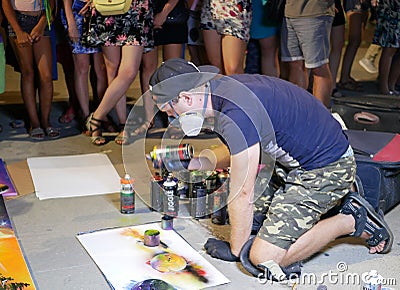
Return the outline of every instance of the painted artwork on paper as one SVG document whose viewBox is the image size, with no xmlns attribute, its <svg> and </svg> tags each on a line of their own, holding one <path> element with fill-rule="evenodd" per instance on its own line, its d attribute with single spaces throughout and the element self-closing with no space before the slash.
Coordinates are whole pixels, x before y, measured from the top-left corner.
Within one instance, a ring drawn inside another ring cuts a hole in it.
<svg viewBox="0 0 400 290">
<path fill-rule="evenodd" d="M 103 273 L 107 280 L 114 289 L 159 289 L 164 290 L 203 289 L 231 282 L 199 253 L 195 250 L 177 233 L 173 230 L 164 230 L 160 228 L 159 223 L 151 223 L 142 225 L 102 230 L 77 235 L 77 238 Z M 150 229 L 160 232 L 160 242 L 158 246 L 146 246 L 144 242 L 144 232 Z"/>
<path fill-rule="evenodd" d="M 5 207 L 4 199 L 0 195 L 0 289 L 24 289 L 28 290 L 35 289 L 33 281 L 26 264 L 21 250 L 13 229 Z"/>
<path fill-rule="evenodd" d="M 5 166 L 5 164 L 1 158 L 0 159 L 0 194 L 2 194 L 4 196 L 16 196 L 17 194 L 17 192 L 13 184 L 11 179 Z"/>
</svg>

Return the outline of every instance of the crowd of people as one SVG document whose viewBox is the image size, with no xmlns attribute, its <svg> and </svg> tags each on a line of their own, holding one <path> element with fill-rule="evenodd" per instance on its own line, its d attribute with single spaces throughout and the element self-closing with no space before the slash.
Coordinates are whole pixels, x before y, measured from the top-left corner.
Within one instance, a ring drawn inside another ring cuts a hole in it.
<svg viewBox="0 0 400 290">
<path fill-rule="evenodd" d="M 53 96 L 53 80 L 57 74 L 57 61 L 62 64 L 69 95 L 69 106 L 59 119 L 59 123 L 68 123 L 77 118 L 94 145 L 103 145 L 107 141 L 101 134 L 105 130 L 118 132 L 115 142 L 121 145 L 128 141 L 124 129 L 127 117 L 126 92 L 139 74 L 142 93 L 148 90 L 150 77 L 158 67 L 159 50 L 163 61 L 174 58 L 187 58 L 197 65 L 210 64 L 219 68 L 221 74 L 228 75 L 242 74 L 252 58 L 257 59 L 257 73 L 285 79 L 309 91 L 329 109 L 332 96 L 341 97 L 341 90 L 361 91 L 363 87 L 351 75 L 353 62 L 369 15 L 375 15 L 376 31 L 371 43 L 383 48 L 379 63 L 379 92 L 388 95 L 399 95 L 400 55 L 400 2 L 396 0 L 336 0 L 327 1 L 305 0 L 287 0 L 281 19 L 270 19 L 267 5 L 261 0 L 232 1 L 212 0 L 133 0 L 129 12 L 119 15 L 101 15 L 89 0 L 2 0 L 3 19 L 2 24 L 7 40 L 6 44 L 15 56 L 15 61 L 6 59 L 21 75 L 21 95 L 26 107 L 29 135 L 32 139 L 59 138 L 60 130 L 49 121 Z M 145 119 L 132 134 L 140 134 L 154 126 L 154 102 L 144 98 Z M 370 72 L 376 72 L 374 60 L 366 56 L 359 63 Z M 255 41 L 260 45 L 256 56 L 247 46 Z M 344 46 L 346 20 L 348 27 L 348 44 Z M 93 101 L 90 104 L 89 83 L 92 87 Z M 109 114 L 114 109 L 117 120 L 113 120 Z M 190 55 L 184 56 L 186 44 Z M 35 95 L 39 96 L 39 107 Z"/>
</svg>

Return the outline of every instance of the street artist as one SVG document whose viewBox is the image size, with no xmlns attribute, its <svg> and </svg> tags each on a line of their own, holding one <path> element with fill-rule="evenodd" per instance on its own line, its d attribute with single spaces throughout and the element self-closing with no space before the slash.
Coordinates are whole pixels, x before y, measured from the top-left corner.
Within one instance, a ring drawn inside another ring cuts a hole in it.
<svg viewBox="0 0 400 290">
<path fill-rule="evenodd" d="M 256 270 L 266 272 L 270 279 L 280 280 L 287 279 L 291 274 L 300 272 L 299 262 L 314 254 L 331 241 L 339 237 L 347 235 L 359 237 L 367 241 L 370 253 L 387 253 L 392 248 L 393 236 L 382 216 L 376 213 L 366 200 L 351 189 L 356 176 L 356 165 L 352 149 L 340 125 L 322 103 L 305 90 L 281 79 L 260 75 L 234 75 L 229 77 L 218 75 L 217 68 L 210 66 L 198 67 L 182 59 L 172 59 L 163 63 L 150 79 L 152 96 L 158 107 L 170 116 L 178 119 L 185 134 L 193 136 L 200 132 L 204 118 L 214 118 L 214 130 L 228 147 L 229 153 L 227 158 L 218 153 L 206 153 L 190 162 L 189 169 L 211 169 L 230 165 L 231 173 L 230 191 L 228 207 L 231 229 L 229 242 L 210 238 L 205 245 L 206 250 L 212 257 L 228 261 L 237 261 L 247 247 L 249 262 Z M 270 196 L 263 195 L 256 201 L 257 207 L 253 202 L 260 194 L 256 192 L 259 187 L 258 168 L 262 154 L 266 154 L 287 172 L 285 185 Z M 265 218 L 255 238 L 249 240 L 253 224 L 253 216 L 258 218 L 261 212 Z M 337 213 L 323 219 L 320 218 L 335 208 L 339 208 Z"/>
</svg>

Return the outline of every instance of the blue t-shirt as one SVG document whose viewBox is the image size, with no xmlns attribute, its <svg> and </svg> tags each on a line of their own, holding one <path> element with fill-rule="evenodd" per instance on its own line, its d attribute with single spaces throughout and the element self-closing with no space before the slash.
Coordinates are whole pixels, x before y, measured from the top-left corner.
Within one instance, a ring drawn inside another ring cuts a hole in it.
<svg viewBox="0 0 400 290">
<path fill-rule="evenodd" d="M 323 167 L 339 159 L 348 149 L 349 143 L 340 125 L 322 103 L 304 89 L 281 79 L 260 75 L 240 74 L 211 81 L 212 104 L 216 114 L 214 129 L 228 146 L 232 156 L 259 142 L 262 150 L 276 159 L 281 165 L 290 168 L 299 166 L 307 170 Z"/>
</svg>

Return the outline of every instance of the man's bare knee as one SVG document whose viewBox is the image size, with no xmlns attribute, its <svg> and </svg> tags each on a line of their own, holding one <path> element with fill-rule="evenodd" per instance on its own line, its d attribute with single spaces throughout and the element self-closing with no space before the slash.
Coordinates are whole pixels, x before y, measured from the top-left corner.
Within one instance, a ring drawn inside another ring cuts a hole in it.
<svg viewBox="0 0 400 290">
<path fill-rule="evenodd" d="M 253 265 L 257 265 L 264 262 L 269 260 L 273 260 L 279 264 L 285 255 L 287 251 L 264 240 L 256 236 L 253 244 L 250 250 L 249 258 Z"/>
</svg>

